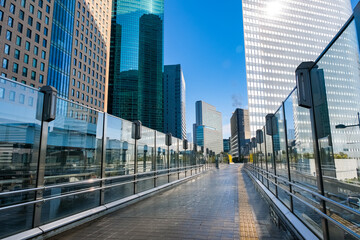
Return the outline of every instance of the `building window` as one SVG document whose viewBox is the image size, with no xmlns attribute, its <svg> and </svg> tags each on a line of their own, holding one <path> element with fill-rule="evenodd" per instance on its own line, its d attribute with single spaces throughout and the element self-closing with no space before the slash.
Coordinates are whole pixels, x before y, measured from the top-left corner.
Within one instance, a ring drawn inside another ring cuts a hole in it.
<svg viewBox="0 0 360 240">
<path fill-rule="evenodd" d="M 21 42 L 22 38 L 18 36 L 16 38 L 16 45 L 21 46 Z"/>
<path fill-rule="evenodd" d="M 3 13 L 4 12 L 0 11 L 0 21 L 3 21 Z"/>
<path fill-rule="evenodd" d="M 38 53 L 38 47 L 36 46 L 34 46 L 34 55 L 36 55 L 37 57 Z"/>
<path fill-rule="evenodd" d="M 5 7 L 6 1 L 7 0 L 0 0 L 0 6 Z"/>
<path fill-rule="evenodd" d="M 39 82 L 42 83 L 43 83 L 43 80 L 44 76 L 40 74 L 39 77 Z"/>
<path fill-rule="evenodd" d="M 28 23 L 31 27 L 33 24 L 33 18 L 29 16 L 28 19 Z"/>
<path fill-rule="evenodd" d="M 39 10 L 37 15 L 38 19 L 40 19 L 41 21 L 42 17 L 42 12 L 40 11 Z"/>
<path fill-rule="evenodd" d="M 12 37 L 12 32 L 8 30 L 7 29 L 6 35 L 6 39 L 10 41 L 11 41 Z"/>
<path fill-rule="evenodd" d="M 35 81 L 36 79 L 36 73 L 37 72 L 33 71 L 31 73 L 31 79 Z"/>
<path fill-rule="evenodd" d="M 36 24 L 36 31 L 37 29 L 40 33 L 41 29 L 41 25 L 38 21 Z"/>
<path fill-rule="evenodd" d="M 49 13 L 50 13 L 50 6 L 48 4 L 46 7 L 46 12 Z"/>
<path fill-rule="evenodd" d="M 15 101 L 15 92 L 14 91 L 10 91 L 9 98 L 10 101 Z"/>
<path fill-rule="evenodd" d="M 14 58 L 19 59 L 20 55 L 20 51 L 16 49 L 15 48 L 14 54 Z"/>
<path fill-rule="evenodd" d="M 10 11 L 10 13 L 15 14 L 15 5 L 13 4 L 11 4 L 9 9 Z"/>
<path fill-rule="evenodd" d="M 13 27 L 13 19 L 14 18 L 10 17 L 8 19 L 8 26 Z"/>
<path fill-rule="evenodd" d="M 27 77 L 28 71 L 29 70 L 25 67 L 23 67 L 23 69 L 22 76 Z"/>
<path fill-rule="evenodd" d="M 33 67 L 36 68 L 37 66 L 37 61 L 34 57 L 33 62 Z"/>
<path fill-rule="evenodd" d="M 46 15 L 45 20 L 45 24 L 48 25 L 49 25 L 49 19 Z"/>
<path fill-rule="evenodd" d="M 45 64 L 43 63 L 40 64 L 40 69 L 41 71 L 45 71 Z"/>
<path fill-rule="evenodd" d="M 28 64 L 29 59 L 29 55 L 25 54 L 24 55 L 24 63 Z"/>
<path fill-rule="evenodd" d="M 39 43 L 40 36 L 37 34 L 35 34 L 35 42 L 38 43 Z"/>
<path fill-rule="evenodd" d="M 24 7 L 25 9 L 26 5 L 26 0 L 21 0 L 21 7 Z"/>
<path fill-rule="evenodd" d="M 43 0 L 39 0 L 38 6 L 41 8 L 43 7 Z"/>
<path fill-rule="evenodd" d="M 43 39 L 43 47 L 45 47 L 46 49 L 47 45 L 47 40 L 45 39 Z"/>
<path fill-rule="evenodd" d="M 30 42 L 26 41 L 25 46 L 26 50 L 30 51 Z"/>
<path fill-rule="evenodd" d="M 22 104 L 24 104 L 25 96 L 24 94 L 20 94 L 19 97 L 19 102 Z"/>
<path fill-rule="evenodd" d="M 19 18 L 22 20 L 24 20 L 24 13 L 21 9 L 19 12 Z"/>
<path fill-rule="evenodd" d="M 18 24 L 18 32 L 22 33 L 23 31 L 23 24 L 19 23 Z"/>
<path fill-rule="evenodd" d="M 31 4 L 30 3 L 29 9 L 30 13 L 34 14 L 32 13 L 34 13 L 34 6 Z"/>
<path fill-rule="evenodd" d="M 48 36 L 48 28 L 44 27 L 44 35 L 47 36 Z"/>
<path fill-rule="evenodd" d="M 6 44 L 4 46 L 4 54 L 9 55 L 10 51 L 10 45 Z"/>
<path fill-rule="evenodd" d="M 5 95 L 5 89 L 4 88 L 0 88 L 0 98 L 3 99 L 4 99 Z"/>
<path fill-rule="evenodd" d="M 46 52 L 44 51 L 42 51 L 41 57 L 42 59 L 46 59 Z"/>
<path fill-rule="evenodd" d="M 27 30 L 26 36 L 29 38 L 31 38 L 32 32 L 32 30 L 28 29 Z"/>
<path fill-rule="evenodd" d="M 17 63 L 13 63 L 13 71 L 14 73 L 18 73 L 18 64 Z"/>
<path fill-rule="evenodd" d="M 4 57 L 2 64 L 2 68 L 7 69 L 8 68 L 8 64 L 9 60 L 5 58 Z"/>
</svg>

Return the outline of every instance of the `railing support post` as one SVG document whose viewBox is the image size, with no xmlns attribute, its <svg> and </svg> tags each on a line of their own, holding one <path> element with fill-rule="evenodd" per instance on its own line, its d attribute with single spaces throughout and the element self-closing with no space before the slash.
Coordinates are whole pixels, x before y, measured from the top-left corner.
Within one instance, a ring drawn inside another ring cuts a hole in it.
<svg viewBox="0 0 360 240">
<path fill-rule="evenodd" d="M 45 167 L 47 146 L 48 136 L 48 123 L 55 120 L 56 114 L 57 95 L 57 91 L 54 87 L 48 86 L 44 86 L 39 90 L 44 94 L 42 114 L 39 116 L 41 121 L 41 128 L 39 148 L 39 152 L 37 168 L 36 188 L 44 187 L 45 183 L 44 177 L 45 175 Z M 34 204 L 33 221 L 33 228 L 40 226 L 41 220 L 42 202 Z M 44 194 L 43 190 L 38 190 L 35 194 L 35 200 L 39 200 L 43 199 L 43 194 Z"/>
<path fill-rule="evenodd" d="M 101 165 L 101 181 L 100 185 L 102 189 L 100 191 L 100 205 L 104 205 L 105 203 L 105 188 L 104 190 L 105 184 L 105 177 L 106 159 L 106 148 L 107 124 L 107 113 L 104 113 L 103 120 L 103 131 L 102 146 Z"/>
</svg>

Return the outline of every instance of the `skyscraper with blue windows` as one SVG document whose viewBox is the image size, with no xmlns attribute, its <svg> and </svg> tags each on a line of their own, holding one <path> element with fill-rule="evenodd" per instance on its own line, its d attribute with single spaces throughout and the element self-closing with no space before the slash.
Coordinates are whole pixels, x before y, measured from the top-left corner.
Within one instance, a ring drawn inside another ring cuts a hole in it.
<svg viewBox="0 0 360 240">
<path fill-rule="evenodd" d="M 110 58 L 108 112 L 112 114 L 131 121 L 136 120 L 140 120 L 146 126 L 163 132 L 164 122 L 163 69 L 163 28 L 164 0 L 114 0 L 113 3 Z"/>
</svg>

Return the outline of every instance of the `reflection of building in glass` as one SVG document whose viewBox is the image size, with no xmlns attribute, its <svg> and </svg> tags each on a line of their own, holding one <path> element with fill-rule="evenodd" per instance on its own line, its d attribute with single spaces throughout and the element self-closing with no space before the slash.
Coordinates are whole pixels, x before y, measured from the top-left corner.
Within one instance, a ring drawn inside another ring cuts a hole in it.
<svg viewBox="0 0 360 240">
<path fill-rule="evenodd" d="M 164 67 L 164 133 L 172 133 L 172 135 L 180 139 L 186 139 L 186 130 L 185 107 L 185 81 L 181 67 L 181 65 L 168 65 Z"/>
<path fill-rule="evenodd" d="M 114 43 L 111 47 L 110 60 L 109 85 L 108 112 L 119 117 L 132 121 L 140 119 L 145 126 L 161 131 L 163 131 L 164 114 L 163 97 L 163 19 L 164 4 L 162 0 L 141 0 L 136 2 L 128 0 L 114 0 L 113 6 L 111 42 Z"/>
<path fill-rule="evenodd" d="M 234 158 L 238 158 L 246 154 L 246 143 L 250 142 L 250 137 L 249 114 L 248 110 L 244 109 L 237 108 L 233 114 L 230 121 L 231 125 L 231 154 Z"/>
<path fill-rule="evenodd" d="M 339 179 L 355 179 L 359 177 L 356 170 L 360 168 L 360 130 L 358 126 L 336 129 L 335 126 L 339 124 L 347 125 L 354 125 L 359 124 L 358 115 L 360 111 L 360 93 L 359 50 L 355 21 L 353 21 L 325 54 L 311 71 L 312 88 L 316 122 L 322 167 L 325 175 Z"/>
<path fill-rule="evenodd" d="M 201 101 L 196 101 L 196 123 L 193 125 L 194 143 L 199 146 L 203 146 L 208 149 L 214 151 L 215 153 L 219 153 L 223 151 L 222 125 L 222 116 L 220 112 L 216 111 L 215 107 L 205 102 Z"/>
<path fill-rule="evenodd" d="M 331 0 L 327 1 L 307 0 L 275 0 L 269 1 L 247 0 L 243 0 L 243 16 L 248 94 L 249 111 L 252 136 L 255 136 L 255 131 L 265 125 L 265 115 L 274 112 L 295 86 L 295 70 L 300 63 L 304 61 L 313 61 L 323 50 L 337 32 L 347 20 L 351 13 L 351 5 L 349 0 Z"/>
</svg>

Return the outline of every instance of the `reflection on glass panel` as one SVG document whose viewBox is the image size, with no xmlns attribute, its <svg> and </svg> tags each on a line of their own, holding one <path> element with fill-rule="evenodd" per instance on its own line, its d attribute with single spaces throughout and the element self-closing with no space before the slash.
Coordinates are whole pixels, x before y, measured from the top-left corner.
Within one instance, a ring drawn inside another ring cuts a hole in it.
<svg viewBox="0 0 360 240">
<path fill-rule="evenodd" d="M 103 114 L 66 100 L 58 99 L 57 106 L 57 112 L 56 119 L 49 123 L 49 127 L 46 157 L 45 178 L 46 185 L 68 182 L 73 182 L 100 177 L 100 173 L 102 149 L 103 125 Z"/>
<path fill-rule="evenodd" d="M 276 187 L 274 183 L 276 182 L 274 177 L 271 174 L 275 174 L 274 163 L 273 147 L 272 142 L 272 136 L 267 134 L 266 133 L 266 126 L 264 131 L 265 133 L 266 151 L 266 156 L 267 170 L 270 174 L 268 176 L 269 180 L 269 184 L 268 186 L 271 192 L 275 195 L 276 195 Z"/>
<path fill-rule="evenodd" d="M 155 156 L 155 131 L 145 127 L 142 127 L 142 132 L 141 139 L 137 141 L 137 152 L 138 158 L 137 156 L 138 164 L 138 173 L 153 171 L 153 159 Z"/>
<path fill-rule="evenodd" d="M 169 147 L 170 151 L 170 168 L 177 168 L 178 166 L 178 160 L 179 156 L 178 151 L 178 139 L 174 137 L 172 137 L 172 145 Z"/>
<path fill-rule="evenodd" d="M 109 115 L 107 115 L 106 144 L 106 150 L 105 173 L 107 177 L 114 176 L 134 174 L 134 141 L 131 136 L 132 123 Z"/>
<path fill-rule="evenodd" d="M 359 178 L 360 158 L 360 130 L 359 126 L 360 98 L 360 77 L 359 54 L 359 45 L 355 22 L 354 19 L 347 28 L 320 60 L 317 64 L 311 71 L 311 76 L 316 128 L 317 132 L 321 165 L 322 170 L 325 194 L 334 200 L 347 205 L 360 211 L 360 182 Z M 359 226 L 360 222 L 360 217 L 355 218 L 348 212 L 344 210 L 338 209 L 327 203 L 327 210 L 330 215 L 335 214 L 342 217 L 346 224 Z"/>
<path fill-rule="evenodd" d="M 291 181 L 295 183 L 311 189 L 313 191 L 317 192 L 317 184 L 315 164 L 310 117 L 309 109 L 298 106 L 297 93 L 297 89 L 295 89 L 284 103 L 288 146 L 288 151 L 290 166 Z M 293 203 L 294 213 L 314 231 L 318 236 L 322 236 L 321 219 L 318 214 L 295 198 L 293 198 Z M 302 200 L 307 202 L 315 207 L 320 209 L 320 202 L 315 196 L 298 188 L 293 187 L 293 193 Z"/>
<path fill-rule="evenodd" d="M 274 136 L 273 135 L 274 152 L 276 164 L 276 174 L 283 178 L 288 179 L 288 172 L 287 161 L 286 148 L 285 129 L 283 111 L 283 107 L 280 107 L 278 111 L 275 114 L 274 118 L 275 118 L 273 126 Z M 278 191 L 278 196 L 283 203 L 290 207 L 290 202 L 289 195 L 284 191 L 289 189 L 288 185 L 279 179 L 278 183 L 279 184 Z"/>
<path fill-rule="evenodd" d="M 157 168 L 157 170 L 166 169 L 167 167 L 167 147 L 165 144 L 165 134 L 158 132 L 156 132 L 156 138 L 157 156 L 156 162 Z"/>
<path fill-rule="evenodd" d="M 43 102 L 43 94 L 33 89 L 17 83 L 4 79 L 0 77 L 0 192 L 7 192 L 36 187 L 37 165 L 39 153 L 39 147 L 41 123 L 41 117 Z M 0 223 L 2 231 L 0 231 L 0 238 L 10 234 L 32 228 L 32 223 L 33 205 L 29 205 L 24 207 L 14 208 L 0 212 Z M 22 193 L 0 197 L 0 207 L 28 201 L 34 199 L 34 192 L 29 193 Z M 16 98 L 10 102 L 10 92 L 23 95 L 23 99 Z"/>
</svg>

